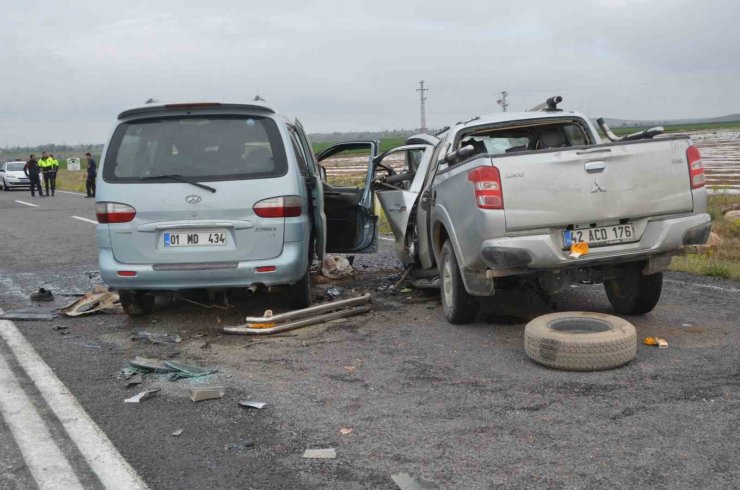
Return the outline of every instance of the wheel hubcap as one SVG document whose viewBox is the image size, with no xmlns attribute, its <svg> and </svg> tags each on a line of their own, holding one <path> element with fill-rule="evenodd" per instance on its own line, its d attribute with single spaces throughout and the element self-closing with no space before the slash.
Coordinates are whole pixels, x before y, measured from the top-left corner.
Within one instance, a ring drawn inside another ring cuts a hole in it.
<svg viewBox="0 0 740 490">
<path fill-rule="evenodd" d="M 452 304 L 452 271 L 450 261 L 446 260 L 443 265 L 442 278 L 442 294 L 444 302 L 448 306 Z"/>
</svg>

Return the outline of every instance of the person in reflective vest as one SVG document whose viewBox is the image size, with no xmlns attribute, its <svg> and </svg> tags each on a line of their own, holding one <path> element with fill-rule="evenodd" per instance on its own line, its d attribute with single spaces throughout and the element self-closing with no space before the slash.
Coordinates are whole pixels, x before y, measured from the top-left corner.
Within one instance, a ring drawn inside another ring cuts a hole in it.
<svg viewBox="0 0 740 490">
<path fill-rule="evenodd" d="M 58 162 L 49 156 L 48 152 L 44 151 L 41 158 L 38 162 L 40 168 L 43 176 L 45 193 L 48 198 L 50 189 L 51 186 L 51 196 L 54 196 L 55 188 L 55 170 L 58 166 Z"/>
</svg>

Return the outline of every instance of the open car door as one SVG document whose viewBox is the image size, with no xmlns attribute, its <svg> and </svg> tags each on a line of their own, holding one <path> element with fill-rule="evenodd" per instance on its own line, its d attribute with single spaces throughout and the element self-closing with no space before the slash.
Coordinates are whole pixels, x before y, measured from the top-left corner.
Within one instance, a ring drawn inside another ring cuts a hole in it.
<svg viewBox="0 0 740 490">
<path fill-rule="evenodd" d="M 326 251 L 333 253 L 354 253 L 375 251 L 377 243 L 377 217 L 374 212 L 374 195 L 372 187 L 372 162 L 378 153 L 379 141 L 352 141 L 334 145 L 320 152 L 316 156 L 322 178 L 323 211 L 326 219 Z M 363 186 L 332 185 L 326 179 L 326 168 L 321 165 L 331 158 L 335 165 L 331 168 L 332 172 L 343 176 L 356 178 Z"/>
</svg>

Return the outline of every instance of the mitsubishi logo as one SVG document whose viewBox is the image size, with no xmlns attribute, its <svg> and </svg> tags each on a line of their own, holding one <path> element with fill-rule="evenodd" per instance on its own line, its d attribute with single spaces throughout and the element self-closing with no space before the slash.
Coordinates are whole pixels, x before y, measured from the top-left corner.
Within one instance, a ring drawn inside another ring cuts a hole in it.
<svg viewBox="0 0 740 490">
<path fill-rule="evenodd" d="M 605 192 L 607 191 L 605 187 L 602 187 L 595 179 L 594 182 L 590 192 L 592 193 L 601 192 Z"/>
<path fill-rule="evenodd" d="M 196 204 L 200 202 L 201 202 L 201 196 L 193 194 L 192 194 L 185 197 L 185 201 L 190 204 Z"/>
</svg>

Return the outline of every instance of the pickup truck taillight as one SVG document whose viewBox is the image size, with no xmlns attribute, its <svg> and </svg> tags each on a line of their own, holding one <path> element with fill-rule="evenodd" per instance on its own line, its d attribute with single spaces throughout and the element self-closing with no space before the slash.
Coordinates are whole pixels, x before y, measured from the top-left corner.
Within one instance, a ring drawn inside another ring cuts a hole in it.
<svg viewBox="0 0 740 490">
<path fill-rule="evenodd" d="M 99 202 L 95 205 L 98 222 L 102 224 L 123 223 L 132 221 L 136 215 L 136 209 L 126 204 L 111 202 Z"/>
<path fill-rule="evenodd" d="M 301 198 L 298 196 L 282 196 L 265 199 L 256 203 L 253 208 L 256 215 L 263 218 L 275 218 L 296 217 L 301 215 L 302 209 Z"/>
<path fill-rule="evenodd" d="M 504 209 L 501 181 L 499 169 L 494 166 L 482 166 L 468 172 L 468 180 L 473 183 L 476 203 L 477 207 L 483 209 Z"/>
<path fill-rule="evenodd" d="M 687 160 L 689 169 L 690 179 L 690 184 L 691 190 L 705 186 L 705 176 L 699 149 L 695 146 L 691 144 L 686 151 Z"/>
</svg>

